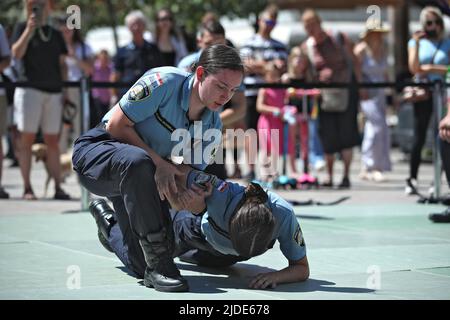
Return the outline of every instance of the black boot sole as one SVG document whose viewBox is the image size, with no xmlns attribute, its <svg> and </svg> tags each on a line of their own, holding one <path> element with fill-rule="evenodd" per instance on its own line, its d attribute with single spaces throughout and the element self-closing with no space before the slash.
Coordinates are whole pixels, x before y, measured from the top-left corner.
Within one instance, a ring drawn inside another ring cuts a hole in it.
<svg viewBox="0 0 450 320">
<path fill-rule="evenodd" d="M 189 291 L 189 287 L 187 283 L 181 283 L 180 285 L 176 286 L 161 286 L 157 285 L 155 286 L 151 280 L 146 278 L 144 278 L 144 285 L 149 288 L 153 288 L 158 291 L 165 292 L 187 292 Z"/>
</svg>

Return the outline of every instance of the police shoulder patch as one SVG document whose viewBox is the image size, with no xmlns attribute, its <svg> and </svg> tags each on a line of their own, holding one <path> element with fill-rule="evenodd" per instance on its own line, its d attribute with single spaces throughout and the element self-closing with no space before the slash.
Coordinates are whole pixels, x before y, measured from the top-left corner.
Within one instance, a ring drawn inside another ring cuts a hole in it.
<svg viewBox="0 0 450 320">
<path fill-rule="evenodd" d="M 295 233 L 294 231 L 294 236 L 293 238 L 294 240 L 299 246 L 304 247 L 305 245 L 305 244 L 301 228 L 300 229 L 300 225 L 297 224 L 297 227 Z"/>
<path fill-rule="evenodd" d="M 129 91 L 128 96 L 128 100 L 133 101 L 140 101 L 145 99 L 151 96 L 152 91 L 164 83 L 159 73 L 155 74 L 151 74 L 140 79 Z"/>
</svg>

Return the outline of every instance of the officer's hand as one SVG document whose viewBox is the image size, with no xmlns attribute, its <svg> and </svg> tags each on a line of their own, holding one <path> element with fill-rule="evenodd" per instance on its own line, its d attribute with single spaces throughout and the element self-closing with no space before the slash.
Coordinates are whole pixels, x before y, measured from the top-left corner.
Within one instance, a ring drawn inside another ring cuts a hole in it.
<svg viewBox="0 0 450 320">
<path fill-rule="evenodd" d="M 162 201 L 169 198 L 170 194 L 177 194 L 178 190 L 176 185 L 175 176 L 183 176 L 183 173 L 177 169 L 174 165 L 166 162 L 163 162 L 157 166 L 155 174 L 155 180 L 160 197 Z"/>
<path fill-rule="evenodd" d="M 249 284 L 249 288 L 257 289 L 274 288 L 276 287 L 278 281 L 276 272 L 269 272 L 267 273 L 261 273 L 257 275 L 253 278 Z"/>
</svg>

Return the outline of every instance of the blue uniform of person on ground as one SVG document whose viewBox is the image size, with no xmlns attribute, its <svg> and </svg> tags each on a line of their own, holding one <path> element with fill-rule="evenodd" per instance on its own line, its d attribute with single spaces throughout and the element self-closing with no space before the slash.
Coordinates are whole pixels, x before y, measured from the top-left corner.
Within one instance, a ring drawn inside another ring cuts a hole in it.
<svg viewBox="0 0 450 320">
<path fill-rule="evenodd" d="M 188 201 L 183 191 L 177 189 L 176 180 L 194 167 L 203 170 L 213 158 L 220 139 L 214 139 L 214 133 L 220 137 L 222 127 L 218 112 L 225 103 L 229 101 L 242 82 L 244 70 L 239 54 L 232 48 L 222 45 L 216 45 L 205 50 L 192 74 L 170 67 L 153 69 L 143 75 L 108 113 L 97 127 L 80 136 L 75 143 L 72 160 L 81 184 L 94 194 L 108 198 L 113 203 L 118 223 L 123 234 L 123 244 L 128 248 L 127 259 L 135 267 L 134 272 L 144 279 L 144 284 L 160 291 L 188 291 L 188 285 L 173 262 L 174 238 L 167 198 L 176 195 L 186 206 Z M 109 217 L 94 215 L 103 238 L 108 238 L 111 226 L 102 223 Z M 172 160 L 176 160 L 182 164 L 175 164 Z"/>
<path fill-rule="evenodd" d="M 215 176 L 193 169 L 187 176 L 185 188 L 192 190 L 192 194 L 188 195 L 192 202 L 203 201 L 205 208 L 200 214 L 194 214 L 186 210 L 172 211 L 175 243 L 174 257 L 179 256 L 181 260 L 203 266 L 212 267 L 225 267 L 261 254 L 272 247 L 277 239 L 282 252 L 289 262 L 289 266 L 283 270 L 256 275 L 250 282 L 249 286 L 253 288 L 263 288 L 274 287 L 280 283 L 293 282 L 306 280 L 309 275 L 309 268 L 306 255 L 306 247 L 301 228 L 290 204 L 273 192 L 266 192 L 258 185 L 252 184 L 247 187 L 219 179 Z M 127 262 L 127 249 L 122 244 L 122 235 L 119 227 L 116 223 L 112 228 L 106 246 L 110 248 L 129 269 L 136 269 L 133 265 Z M 170 197 L 170 202 L 173 207 L 178 207 L 177 199 Z M 255 207 L 253 218 L 249 207 Z M 246 203 L 251 205 L 244 209 Z M 179 185 L 180 189 L 184 186 Z"/>
</svg>

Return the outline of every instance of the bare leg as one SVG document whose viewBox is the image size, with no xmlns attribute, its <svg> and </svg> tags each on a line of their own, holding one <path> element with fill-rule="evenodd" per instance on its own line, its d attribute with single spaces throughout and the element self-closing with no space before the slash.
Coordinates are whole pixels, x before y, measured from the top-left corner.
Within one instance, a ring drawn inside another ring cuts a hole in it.
<svg viewBox="0 0 450 320">
<path fill-rule="evenodd" d="M 61 178 L 60 150 L 59 147 L 59 136 L 56 134 L 44 134 L 44 141 L 47 146 L 47 163 L 49 171 L 50 176 L 54 179 L 55 183 L 55 191 L 60 190 Z"/>
<path fill-rule="evenodd" d="M 342 150 L 341 154 L 343 159 L 344 165 L 344 177 L 349 177 L 350 170 L 350 166 L 352 161 L 353 151 L 350 147 L 349 149 L 346 149 Z"/>
<path fill-rule="evenodd" d="M 21 132 L 20 131 L 19 142 L 20 140 L 19 147 L 18 157 L 19 161 L 20 169 L 24 184 L 24 198 L 28 200 L 32 200 L 36 199 L 31 186 L 30 174 L 31 170 L 32 152 L 32 146 L 35 140 L 36 135 L 35 133 Z"/>
<path fill-rule="evenodd" d="M 328 176 L 328 181 L 325 182 L 325 184 L 330 184 L 330 186 L 332 185 L 333 181 L 333 170 L 335 158 L 334 154 L 325 154 L 326 165 Z"/>
</svg>

